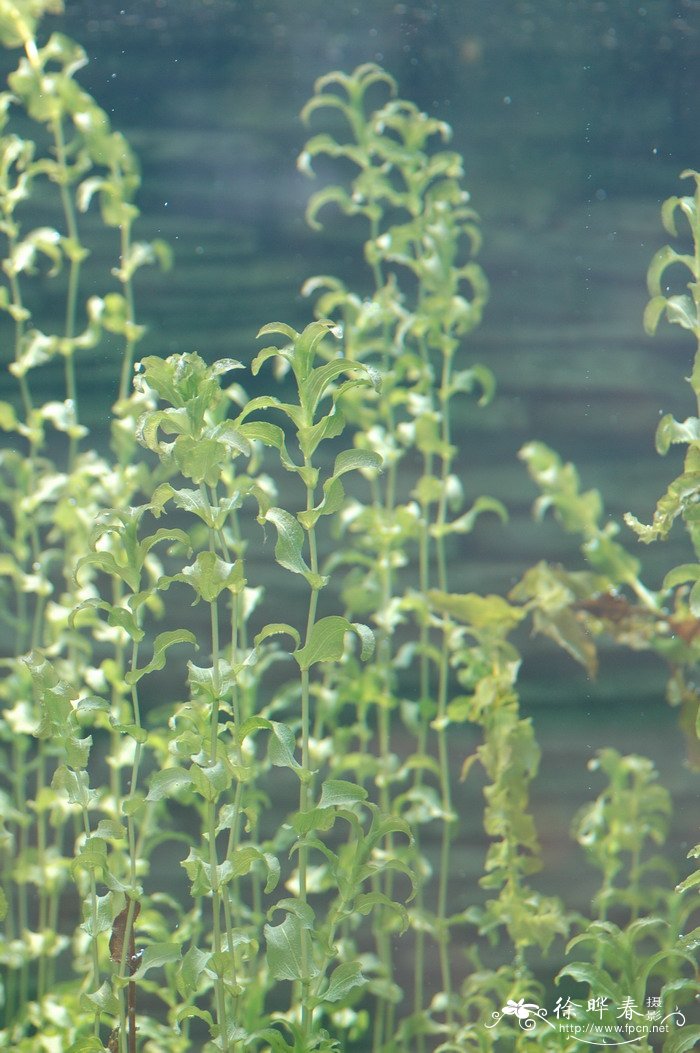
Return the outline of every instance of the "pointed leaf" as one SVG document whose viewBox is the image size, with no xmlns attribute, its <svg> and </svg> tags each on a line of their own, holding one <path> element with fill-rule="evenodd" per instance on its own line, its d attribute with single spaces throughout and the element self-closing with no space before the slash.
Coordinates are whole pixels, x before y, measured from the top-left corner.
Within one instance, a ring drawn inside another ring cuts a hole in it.
<svg viewBox="0 0 700 1053">
<path fill-rule="evenodd" d="M 146 800 L 151 801 L 157 801 L 175 794 L 185 788 L 191 787 L 192 779 L 189 771 L 179 767 L 173 767 L 157 771 L 150 777 L 149 790 Z"/>
<path fill-rule="evenodd" d="M 151 660 L 145 667 L 128 672 L 125 676 L 125 681 L 131 685 L 135 684 L 145 675 L 153 671 L 162 669 L 166 661 L 166 654 L 170 647 L 180 643 L 188 643 L 197 647 L 196 636 L 189 630 L 180 629 L 166 632 L 159 634 L 154 641 L 153 656 Z"/>
<path fill-rule="evenodd" d="M 328 779 L 322 785 L 318 808 L 323 809 L 333 807 L 351 807 L 366 800 L 368 795 L 367 790 L 363 787 L 346 780 Z"/>
<path fill-rule="evenodd" d="M 180 945 L 172 943 L 154 943 L 149 945 L 144 949 L 140 965 L 136 972 L 133 974 L 132 979 L 138 979 L 143 977 L 150 969 L 158 967 L 180 960 L 181 954 Z"/>
<path fill-rule="evenodd" d="M 342 1000 L 353 988 L 365 985 L 367 981 L 361 971 L 360 962 L 348 962 L 340 965 L 334 970 L 330 977 L 328 986 L 319 1000 L 319 1004 L 323 1002 L 336 1002 Z"/>
<path fill-rule="evenodd" d="M 347 619 L 339 616 L 329 616 L 318 621 L 313 626 L 306 645 L 293 654 L 302 670 L 309 669 L 314 663 L 330 661 L 338 661 L 344 655 L 344 640 L 346 632 L 350 631 L 353 627 Z"/>
</svg>

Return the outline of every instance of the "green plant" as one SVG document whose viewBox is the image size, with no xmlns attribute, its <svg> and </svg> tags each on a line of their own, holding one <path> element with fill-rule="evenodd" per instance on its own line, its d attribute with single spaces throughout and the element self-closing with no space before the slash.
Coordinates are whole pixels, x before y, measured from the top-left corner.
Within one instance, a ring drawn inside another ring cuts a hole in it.
<svg viewBox="0 0 700 1053">
<path fill-rule="evenodd" d="M 560 974 L 616 997 L 645 995 L 648 977 L 662 976 L 667 1004 L 692 998 L 692 932 L 679 946 L 675 936 L 693 905 L 672 891 L 647 842 L 662 842 L 668 803 L 647 760 L 606 752 L 597 761 L 611 785 L 577 821 L 576 835 L 604 877 L 594 920 L 571 917 L 557 898 L 540 895 L 531 879 L 542 863 L 527 796 L 540 759 L 532 722 L 520 716 L 516 686 L 520 656 L 509 635 L 528 617 L 592 669 L 596 655 L 588 633 L 614 606 L 610 588 L 632 587 L 639 638 L 653 645 L 675 621 L 639 580 L 639 565 L 601 527 L 598 497 L 579 494 L 575 473 L 540 446 L 529 447 L 528 462 L 566 528 L 581 531 L 593 570 L 574 573 L 540 564 L 508 598 L 453 592 L 448 571 L 456 542 L 483 512 L 506 518 L 499 500 L 465 494 L 456 467 L 452 403 L 467 394 L 486 407 L 495 384 L 485 366 L 459 363 L 463 341 L 480 321 L 489 286 L 474 257 L 480 238 L 457 153 L 435 146 L 450 130 L 397 97 L 394 79 L 373 64 L 321 78 L 303 116 L 341 118 L 333 133 L 315 134 L 300 157 L 300 168 L 339 162 L 344 180 L 315 193 L 308 208 L 311 225 L 332 205 L 364 225 L 367 289 L 359 293 L 334 276 L 310 279 L 317 318 L 299 333 L 281 322 L 264 326 L 258 335 L 273 339 L 249 363 L 266 392 L 250 399 L 238 378 L 248 366 L 230 359 L 209 363 L 196 353 L 134 360 L 140 338 L 132 279 L 141 264 L 169 261 L 165 246 L 132 241 L 138 170 L 126 143 L 74 78 L 85 58 L 76 44 L 57 34 L 39 44 L 40 17 L 61 8 L 55 0 L 7 0 L 0 12 L 1 43 L 24 51 L 2 103 L 0 202 L 6 244 L 0 304 L 14 329 L 17 400 L 0 403 L 0 424 L 9 438 L 0 455 L 2 586 L 11 651 L 3 658 L 0 912 L 5 1001 L 0 1043 L 13 1050 L 79 1053 L 391 1051 L 521 1050 L 528 1033 L 484 1026 L 507 1005 L 546 999 L 539 955 L 573 929 L 572 949 L 595 941 L 591 961 L 569 962 Z M 453 904 L 448 883 L 459 812 L 455 766 L 466 780 L 477 761 L 485 771 L 486 893 Z M 75 357 L 103 339 L 118 347 L 121 363 L 110 455 L 97 454 L 79 420 Z M 117 231 L 119 260 L 104 296 L 82 301 L 81 280 L 89 257 L 77 221 L 97 195 L 104 227 Z M 60 329 L 47 331 L 34 279 L 42 262 L 66 305 Z M 63 360 L 65 400 L 40 404 L 33 376 Z M 466 759 L 453 750 L 451 734 L 468 722 L 484 739 Z M 56 206 L 56 227 L 31 227 L 31 208 L 40 202 Z M 577 1050 L 578 1041 L 553 1028 L 541 1038 L 546 1050 Z M 9 129 L 17 104 L 34 123 L 34 137 L 21 139 Z M 395 954 L 399 936 L 412 951 L 413 976 Z M 698 577 L 687 567 L 673 572 L 670 588 Z M 434 957 L 439 989 L 431 992 L 424 977 Z"/>
</svg>

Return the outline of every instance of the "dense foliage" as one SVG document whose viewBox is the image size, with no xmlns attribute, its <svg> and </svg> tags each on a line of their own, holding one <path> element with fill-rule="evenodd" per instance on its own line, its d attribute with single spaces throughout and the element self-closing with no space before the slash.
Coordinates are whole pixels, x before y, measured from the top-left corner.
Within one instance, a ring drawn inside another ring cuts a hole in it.
<svg viewBox="0 0 700 1053">
<path fill-rule="evenodd" d="M 649 760 L 604 749 L 595 762 L 608 786 L 574 821 L 574 835 L 602 879 L 588 919 L 535 887 L 541 854 L 527 796 L 540 759 L 532 722 L 519 714 L 514 630 L 528 619 L 592 671 L 597 635 L 660 652 L 673 668 L 668 695 L 695 736 L 700 566 L 692 562 L 670 571 L 659 594 L 643 586 L 640 563 L 616 540 L 595 492 L 580 492 L 576 471 L 539 443 L 522 451 L 547 508 L 582 539 L 589 570 L 572 572 L 542 562 L 506 597 L 452 592 L 449 573 L 456 543 L 483 513 L 507 518 L 500 501 L 470 493 L 456 471 L 451 419 L 455 400 L 473 399 L 482 413 L 495 388 L 489 369 L 463 360 L 465 339 L 480 322 L 489 287 L 477 262 L 480 225 L 464 188 L 461 158 L 446 147 L 450 128 L 397 97 L 394 79 L 374 64 L 321 78 L 303 116 L 331 127 L 312 136 L 299 159 L 302 171 L 329 164 L 336 180 L 312 195 L 307 216 L 313 227 L 339 209 L 363 225 L 370 291 L 362 295 L 331 275 L 308 280 L 317 316 L 301 333 L 277 321 L 259 332 L 271 341 L 244 363 L 189 354 L 134 360 L 142 336 L 132 287 L 140 266 L 169 262 L 166 245 L 133 240 L 139 174 L 130 147 L 75 78 L 86 59 L 78 44 L 57 33 L 41 41 L 40 21 L 60 0 L 8 0 L 0 6 L 0 40 L 22 56 L 0 101 L 0 228 L 5 240 L 0 306 L 6 316 L 16 397 L 0 404 L 1 575 L 7 650 L 2 660 L 0 882 L 5 1049 L 71 1053 L 183 1051 L 492 1051 L 524 1049 L 547 994 L 538 978 L 547 952 L 584 1002 L 643 1005 L 652 993 L 663 1019 L 677 1022 L 699 991 L 692 922 L 700 871 L 678 886 L 660 855 L 671 805 Z M 694 252 L 660 251 L 650 269 L 649 329 L 665 315 L 700 338 L 700 195 L 669 199 L 662 218 L 673 235 L 678 210 L 690 222 Z M 455 911 L 449 885 L 458 816 L 453 802 L 455 769 L 465 780 L 476 763 L 484 772 L 485 892 Z M 122 354 L 109 454 L 94 449 L 80 420 L 76 377 L 81 354 L 100 343 Z M 649 542 L 681 518 L 697 554 L 700 423 L 662 420 L 657 444 L 688 443 L 685 470 L 661 499 L 651 527 L 631 524 Z M 94 204 L 117 239 L 117 265 L 102 272 L 80 222 Z M 551 1023 L 535 1039 L 542 1050 L 577 1051 L 583 1042 Z M 449 730 L 468 722 L 482 737 L 474 755 L 455 757 Z M 690 270 L 689 294 L 666 295 L 661 278 L 675 262 Z M 700 1027 L 667 1028 L 666 1053 L 692 1049 Z M 42 403 L 35 380 L 43 370 L 64 395 Z M 437 961 L 440 992 L 427 992 L 426 969 Z M 54 225 L 36 225 L 34 210 L 51 210 Z M 86 271 L 102 295 L 82 293 Z M 628 1049 L 651 1049 L 646 1031 Z M 700 365 L 690 380 L 700 398 Z"/>
</svg>

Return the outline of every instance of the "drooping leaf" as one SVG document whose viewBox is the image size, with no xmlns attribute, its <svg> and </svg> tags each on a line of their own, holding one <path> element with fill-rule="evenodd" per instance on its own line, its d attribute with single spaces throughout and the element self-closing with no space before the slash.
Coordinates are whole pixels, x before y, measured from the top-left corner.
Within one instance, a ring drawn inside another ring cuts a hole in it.
<svg viewBox="0 0 700 1053">
<path fill-rule="evenodd" d="M 153 656 L 150 662 L 144 667 L 128 672 L 125 676 L 126 682 L 131 685 L 135 684 L 145 675 L 153 671 L 162 669 L 165 665 L 167 650 L 176 644 L 187 643 L 197 647 L 196 636 L 189 630 L 179 629 L 161 633 L 156 637 L 153 647 Z"/>
</svg>

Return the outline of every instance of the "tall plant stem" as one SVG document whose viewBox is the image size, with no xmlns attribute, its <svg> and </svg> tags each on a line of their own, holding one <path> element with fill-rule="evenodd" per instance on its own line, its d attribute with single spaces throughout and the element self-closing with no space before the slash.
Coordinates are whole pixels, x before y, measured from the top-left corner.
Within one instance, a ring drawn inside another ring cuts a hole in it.
<svg viewBox="0 0 700 1053">
<path fill-rule="evenodd" d="M 420 621 L 419 708 L 417 736 L 418 757 L 424 757 L 426 753 L 428 732 L 426 709 L 430 699 L 430 668 L 428 651 L 430 640 L 428 620 L 424 615 Z M 413 1004 L 416 1015 L 424 1010 L 425 994 L 424 974 L 426 933 L 421 926 L 415 935 L 415 951 Z M 429 505 L 422 507 L 422 520 L 419 541 L 419 588 L 422 596 L 427 596 L 430 585 L 430 560 Z M 416 889 L 416 909 L 421 912 L 425 905 L 423 874 Z M 432 453 L 424 453 L 423 476 L 428 478 L 432 477 L 433 465 Z M 420 829 L 417 823 L 414 833 L 416 856 L 420 862 Z M 419 765 L 416 770 L 414 784 L 417 789 L 423 784 L 423 770 Z M 416 1053 L 422 1053 L 425 1049 L 425 1036 L 419 1035 L 416 1039 Z"/>
<path fill-rule="evenodd" d="M 301 814 L 308 810 L 311 798 L 310 737 L 310 683 L 309 668 L 301 669 L 301 772 L 299 806 Z M 311 951 L 308 928 L 301 926 L 301 1027 L 304 1038 L 308 1041 L 312 1028 L 312 1011 L 309 1006 L 310 992 Z M 298 855 L 299 901 L 306 906 L 308 900 L 307 876 L 308 864 L 308 848 L 305 837 L 301 838 Z M 309 642 L 315 622 L 318 599 L 318 587 L 312 587 L 309 599 L 305 643 Z M 318 556 L 315 529 L 311 526 L 307 532 L 310 569 L 314 575 L 318 575 Z M 312 511 L 314 503 L 314 489 L 307 482 L 306 491 L 306 509 Z M 306 469 L 311 469 L 310 458 L 305 457 Z"/>
<path fill-rule="evenodd" d="M 445 615 L 439 664 L 437 710 L 437 737 L 443 819 L 437 903 L 437 916 L 441 977 L 446 1000 L 446 1015 L 448 1027 L 452 1026 L 453 1017 L 452 996 L 452 982 L 449 949 L 449 932 L 447 926 L 447 907 L 451 844 L 453 832 L 453 823 L 449 755 L 446 726 L 449 683 L 449 648 L 452 625 L 450 618 Z M 440 390 L 441 414 L 441 437 L 443 449 L 441 460 L 441 485 L 436 518 L 437 531 L 436 548 L 438 586 L 443 592 L 448 590 L 446 550 L 443 529 L 447 520 L 447 493 L 451 459 L 449 454 L 451 433 L 449 411 L 449 397 L 452 351 L 451 342 L 443 348 L 443 364 Z"/>
<path fill-rule="evenodd" d="M 52 129 L 57 159 L 63 174 L 60 186 L 60 193 L 68 236 L 75 251 L 70 256 L 70 262 L 64 326 L 64 337 L 69 341 L 75 337 L 77 306 L 81 265 L 79 249 L 78 229 L 75 208 L 68 186 L 68 167 L 62 121 L 56 117 L 52 122 Z M 65 376 L 66 396 L 73 408 L 76 423 L 78 419 L 78 400 L 74 359 L 73 352 L 65 356 Z M 69 437 L 69 468 L 74 465 L 78 449 L 78 437 L 72 433 Z"/>
<path fill-rule="evenodd" d="M 130 808 L 127 817 L 127 837 L 129 856 L 129 883 L 133 890 L 137 883 L 137 865 L 140 841 L 137 837 L 135 817 Z M 121 959 L 118 966 L 118 975 L 123 979 L 131 968 L 128 959 L 128 949 L 133 941 L 133 928 L 137 901 L 131 896 L 129 898 Z M 132 1053 L 127 1045 L 129 1029 L 128 1018 L 129 1009 L 125 1004 L 128 999 L 127 991 L 122 991 L 119 1001 L 120 1033 L 120 1053 Z M 134 799 L 137 792 L 142 748 L 138 739 L 134 746 L 134 753 L 127 799 Z M 131 691 L 132 719 L 136 728 L 142 728 L 141 720 L 140 703 L 137 684 L 133 684 Z M 132 647 L 130 666 L 132 672 L 136 671 L 138 665 L 139 643 L 134 640 Z"/>
<path fill-rule="evenodd" d="M 220 1031 L 222 1053 L 228 1053 L 229 1047 L 225 986 L 220 966 L 223 948 L 221 926 L 222 896 L 218 877 L 219 866 L 216 845 L 216 801 L 207 801 L 206 822 L 212 890 L 212 938 L 214 953 L 219 964 L 217 968 L 215 984 L 218 1022 Z M 220 691 L 219 666 L 220 654 L 218 612 L 217 600 L 210 603 L 214 699 L 211 709 L 209 754 L 211 764 L 216 765 L 218 750 L 219 697 Z"/>
<path fill-rule="evenodd" d="M 125 401 L 130 392 L 134 361 L 134 352 L 136 344 L 136 330 L 134 296 L 132 281 L 125 269 L 131 247 L 131 223 L 125 220 L 120 227 L 120 271 L 123 276 L 121 280 L 126 309 L 125 343 L 123 355 L 118 396 L 119 402 Z"/>
</svg>

